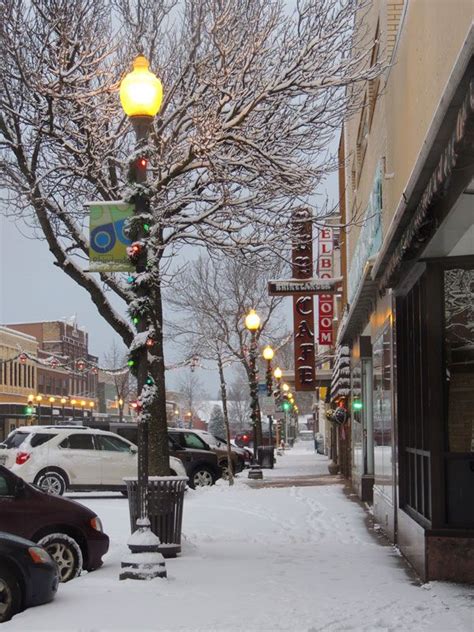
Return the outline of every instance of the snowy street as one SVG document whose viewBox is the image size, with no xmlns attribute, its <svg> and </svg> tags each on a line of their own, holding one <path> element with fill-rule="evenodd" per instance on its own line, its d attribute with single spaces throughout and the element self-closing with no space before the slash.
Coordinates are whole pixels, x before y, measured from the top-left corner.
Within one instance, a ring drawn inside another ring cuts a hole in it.
<svg viewBox="0 0 474 632">
<path fill-rule="evenodd" d="M 121 558 L 127 554 L 128 520 L 128 501 L 117 494 L 78 494 L 72 495 L 98 513 L 111 540 L 111 547 L 101 569 L 60 586 L 57 597 L 52 603 L 27 610 L 2 626 L 2 631 L 59 631 L 156 630 L 225 632 L 286 630 L 296 632 L 343 631 L 429 631 L 451 632 L 472 630 L 472 614 L 469 610 L 470 589 L 466 586 L 436 582 L 420 586 L 394 548 L 366 526 L 368 516 L 358 503 L 344 493 L 344 485 L 328 475 L 326 457 L 315 454 L 311 445 L 301 443 L 278 459 L 275 470 L 264 470 L 264 480 L 248 485 L 247 472 L 241 474 L 232 489 L 222 480 L 215 487 L 186 492 L 183 527 L 184 540 L 181 558 L 167 560 L 168 580 L 118 581 Z M 284 487 L 269 485 L 286 480 L 294 486 Z"/>
</svg>

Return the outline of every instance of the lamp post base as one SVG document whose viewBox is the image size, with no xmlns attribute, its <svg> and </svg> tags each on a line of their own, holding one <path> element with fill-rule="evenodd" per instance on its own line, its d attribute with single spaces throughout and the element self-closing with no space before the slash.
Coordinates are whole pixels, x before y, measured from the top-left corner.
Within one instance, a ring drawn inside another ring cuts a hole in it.
<svg viewBox="0 0 474 632">
<path fill-rule="evenodd" d="M 162 578 L 167 578 L 166 564 L 164 557 L 158 550 L 160 543 L 160 539 L 150 530 L 150 522 L 148 518 L 142 518 L 137 520 L 137 530 L 132 534 L 127 543 L 131 553 L 122 561 L 121 565 L 122 571 L 119 577 L 120 580 L 128 579 L 149 580 L 157 577 Z"/>
</svg>

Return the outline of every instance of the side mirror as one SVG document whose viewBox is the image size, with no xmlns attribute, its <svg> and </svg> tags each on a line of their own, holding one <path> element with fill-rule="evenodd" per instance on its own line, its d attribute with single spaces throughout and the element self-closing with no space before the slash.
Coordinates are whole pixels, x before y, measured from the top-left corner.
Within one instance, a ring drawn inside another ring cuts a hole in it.
<svg viewBox="0 0 474 632">
<path fill-rule="evenodd" d="M 132 454 L 136 454 L 138 451 L 138 450 L 137 446 L 131 445 L 130 447 L 130 451 Z"/>
</svg>

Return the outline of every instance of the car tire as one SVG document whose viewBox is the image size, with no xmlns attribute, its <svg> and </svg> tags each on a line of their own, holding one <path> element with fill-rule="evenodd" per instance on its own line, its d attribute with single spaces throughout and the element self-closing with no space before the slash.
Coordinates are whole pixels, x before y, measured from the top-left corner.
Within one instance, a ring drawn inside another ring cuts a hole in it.
<svg viewBox="0 0 474 632">
<path fill-rule="evenodd" d="M 54 470 L 45 470 L 35 477 L 34 484 L 44 491 L 53 495 L 62 496 L 66 490 L 67 487 L 66 482 L 65 475 L 62 474 Z"/>
<path fill-rule="evenodd" d="M 10 620 L 20 609 L 21 605 L 21 590 L 18 580 L 12 572 L 7 569 L 0 566 L 0 623 Z"/>
<path fill-rule="evenodd" d="M 45 548 L 56 563 L 58 567 L 59 578 L 60 582 L 65 583 L 80 575 L 83 564 L 83 559 L 82 552 L 78 543 L 73 538 L 66 534 L 62 533 L 52 533 L 42 538 L 38 543 Z"/>
<path fill-rule="evenodd" d="M 213 485 L 215 482 L 215 475 L 210 468 L 204 466 L 200 466 L 195 469 L 192 474 L 190 478 L 188 483 L 191 488 L 194 489 L 197 487 L 205 487 Z"/>
</svg>

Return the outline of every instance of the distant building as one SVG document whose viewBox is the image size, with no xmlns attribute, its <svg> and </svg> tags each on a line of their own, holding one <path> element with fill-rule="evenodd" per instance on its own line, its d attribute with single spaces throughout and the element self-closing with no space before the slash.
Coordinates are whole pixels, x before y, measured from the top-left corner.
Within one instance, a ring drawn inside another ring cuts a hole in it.
<svg viewBox="0 0 474 632">
<path fill-rule="evenodd" d="M 27 356 L 37 357 L 38 343 L 34 337 L 16 331 L 8 327 L 0 326 L 0 402 L 14 403 L 12 402 L 27 403 L 28 395 L 36 392 L 37 378 L 37 365 L 35 360 Z M 26 353 L 24 357 L 19 357 L 22 351 Z"/>
<path fill-rule="evenodd" d="M 0 442 L 20 423 L 26 423 L 27 419 L 26 408 L 29 396 L 36 393 L 37 379 L 37 365 L 35 359 L 37 354 L 38 344 L 37 340 L 33 337 L 0 325 Z M 25 355 L 21 356 L 22 351 Z"/>
<path fill-rule="evenodd" d="M 98 379 L 97 370 L 89 366 L 98 363 L 98 358 L 90 354 L 88 348 L 88 335 L 84 328 L 77 325 L 76 321 L 57 320 L 53 321 L 14 323 L 7 326 L 12 329 L 34 337 L 39 343 L 39 357 L 44 360 L 50 359 L 50 365 L 38 364 L 38 391 L 50 395 L 60 395 L 96 399 Z M 62 364 L 67 364 L 66 370 L 59 366 Z"/>
</svg>

